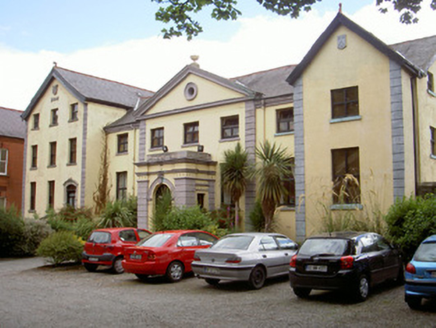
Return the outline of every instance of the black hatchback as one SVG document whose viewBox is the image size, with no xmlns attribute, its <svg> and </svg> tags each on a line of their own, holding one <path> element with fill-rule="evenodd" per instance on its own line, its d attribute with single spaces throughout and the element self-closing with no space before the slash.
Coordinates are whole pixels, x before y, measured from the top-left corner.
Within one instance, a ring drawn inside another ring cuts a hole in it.
<svg viewBox="0 0 436 328">
<path fill-rule="evenodd" d="M 403 261 L 399 250 L 378 234 L 370 232 L 334 232 L 323 235 L 310 237 L 306 239 L 296 255 L 292 257 L 290 264 L 290 284 L 295 294 L 299 297 L 307 297 L 312 289 L 329 290 L 346 290 L 358 301 L 364 301 L 368 296 L 371 287 L 387 280 L 392 280 L 402 283 L 404 279 Z"/>
</svg>

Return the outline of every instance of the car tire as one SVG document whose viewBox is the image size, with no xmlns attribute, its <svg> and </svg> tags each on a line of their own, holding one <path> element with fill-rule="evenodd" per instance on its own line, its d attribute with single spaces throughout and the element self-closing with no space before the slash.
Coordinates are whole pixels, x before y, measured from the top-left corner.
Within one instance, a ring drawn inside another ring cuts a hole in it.
<svg viewBox="0 0 436 328">
<path fill-rule="evenodd" d="M 123 257 L 120 256 L 116 258 L 115 259 L 112 266 L 111 271 L 116 274 L 120 274 L 124 273 L 124 269 L 122 265 L 122 263 Z"/>
<path fill-rule="evenodd" d="M 184 268 L 183 264 L 182 263 L 178 261 L 175 261 L 170 263 L 166 271 L 166 275 L 167 279 L 171 282 L 177 282 L 181 280 L 183 276 Z"/>
<path fill-rule="evenodd" d="M 414 297 L 406 296 L 406 298 L 405 300 L 409 307 L 410 308 L 414 310 L 416 310 L 420 309 L 421 305 L 421 303 L 422 299 L 419 297 Z"/>
<path fill-rule="evenodd" d="M 147 282 L 150 280 L 148 275 L 142 274 L 135 274 L 136 277 L 142 281 Z"/>
<path fill-rule="evenodd" d="M 258 266 L 256 266 L 252 271 L 250 275 L 249 282 L 250 287 L 254 289 L 258 289 L 262 288 L 264 284 L 266 279 L 266 275 L 265 271 L 262 267 Z"/>
<path fill-rule="evenodd" d="M 207 278 L 205 279 L 206 283 L 208 283 L 210 285 L 214 286 L 218 285 L 220 280 L 218 279 Z"/>
<path fill-rule="evenodd" d="M 309 295 L 311 291 L 311 289 L 309 288 L 304 288 L 294 287 L 293 290 L 294 293 L 297 297 L 302 298 L 307 298 Z"/>
<path fill-rule="evenodd" d="M 365 301 L 368 297 L 369 293 L 369 286 L 370 286 L 368 278 L 365 274 L 362 274 L 359 278 L 357 284 L 354 289 L 354 295 L 355 299 L 357 302 L 361 302 Z"/>
<path fill-rule="evenodd" d="M 84 263 L 84 265 L 85 269 L 89 272 L 95 272 L 97 270 L 98 266 L 97 264 L 88 263 Z"/>
</svg>

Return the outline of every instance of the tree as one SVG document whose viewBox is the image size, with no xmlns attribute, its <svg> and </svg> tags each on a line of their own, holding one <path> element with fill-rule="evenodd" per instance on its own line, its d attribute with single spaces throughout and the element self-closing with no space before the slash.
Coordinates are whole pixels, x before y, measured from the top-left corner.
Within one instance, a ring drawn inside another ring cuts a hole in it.
<svg viewBox="0 0 436 328">
<path fill-rule="evenodd" d="M 100 214 L 104 210 L 109 199 L 110 191 L 111 187 L 109 179 L 109 168 L 110 164 L 109 159 L 109 151 L 107 141 L 107 136 L 103 131 L 102 140 L 102 150 L 100 158 L 101 160 L 101 164 L 99 172 L 98 180 L 97 189 L 93 194 L 93 199 L 95 204 L 94 211 L 96 214 Z"/>
<path fill-rule="evenodd" d="M 285 149 L 282 149 L 274 143 L 272 144 L 267 140 L 260 148 L 256 148 L 256 156 L 259 160 L 253 173 L 257 181 L 257 196 L 261 204 L 263 213 L 265 218 L 265 230 L 266 232 L 270 231 L 272 222 L 276 208 L 280 203 L 283 197 L 287 195 L 287 190 L 282 182 L 289 178 L 292 173 L 292 164 L 291 157 L 287 155 Z"/>
<path fill-rule="evenodd" d="M 164 38 L 170 38 L 174 36 L 181 36 L 185 34 L 189 40 L 201 33 L 203 29 L 199 22 L 194 19 L 194 15 L 205 9 L 205 7 L 212 8 L 211 13 L 211 18 L 218 20 L 237 20 L 242 13 L 237 8 L 237 0 L 150 0 L 163 5 L 156 13 L 156 20 L 174 24 L 169 29 L 163 28 Z M 254 0 L 260 5 L 267 10 L 282 16 L 289 16 L 293 18 L 299 17 L 301 11 L 310 11 L 313 5 L 323 0 Z M 418 22 L 417 13 L 420 11 L 423 0 L 377 0 L 376 4 L 381 12 L 385 14 L 388 10 L 387 6 L 393 5 L 393 8 L 400 13 L 400 22 L 407 24 Z M 430 6 L 434 11 L 436 8 L 436 0 L 432 0 Z"/>
<path fill-rule="evenodd" d="M 239 227 L 239 200 L 245 190 L 247 183 L 249 170 L 248 153 L 242 149 L 240 143 L 237 143 L 234 150 L 226 150 L 224 153 L 224 161 L 221 165 L 222 184 L 224 188 L 230 195 L 235 205 L 235 227 Z"/>
</svg>

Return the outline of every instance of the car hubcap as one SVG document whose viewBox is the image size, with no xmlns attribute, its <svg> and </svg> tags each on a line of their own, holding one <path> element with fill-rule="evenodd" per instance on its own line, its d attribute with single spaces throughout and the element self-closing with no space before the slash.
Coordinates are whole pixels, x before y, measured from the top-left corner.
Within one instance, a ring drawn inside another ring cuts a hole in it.
<svg viewBox="0 0 436 328">
<path fill-rule="evenodd" d="M 116 272 L 123 272 L 123 269 L 121 260 L 116 260 L 114 264 L 114 265 Z"/>
<path fill-rule="evenodd" d="M 254 273 L 254 283 L 257 285 L 261 284 L 263 281 L 263 272 L 260 270 L 256 270 Z"/>
<path fill-rule="evenodd" d="M 369 287 L 367 279 L 361 279 L 360 284 L 360 293 L 362 297 L 366 298 L 368 294 Z"/>
<path fill-rule="evenodd" d="M 181 266 L 176 264 L 171 267 L 171 275 L 174 280 L 178 280 L 180 279 L 182 274 L 182 270 Z"/>
</svg>

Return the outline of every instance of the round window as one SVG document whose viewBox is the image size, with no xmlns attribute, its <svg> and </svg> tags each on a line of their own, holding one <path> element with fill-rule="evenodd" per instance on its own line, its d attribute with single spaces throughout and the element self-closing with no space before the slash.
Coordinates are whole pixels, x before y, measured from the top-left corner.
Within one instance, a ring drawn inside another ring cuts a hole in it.
<svg viewBox="0 0 436 328">
<path fill-rule="evenodd" d="M 186 86 L 184 91 L 185 97 L 188 100 L 192 100 L 196 97 L 197 93 L 197 88 L 196 84 L 192 83 L 188 83 Z"/>
</svg>

